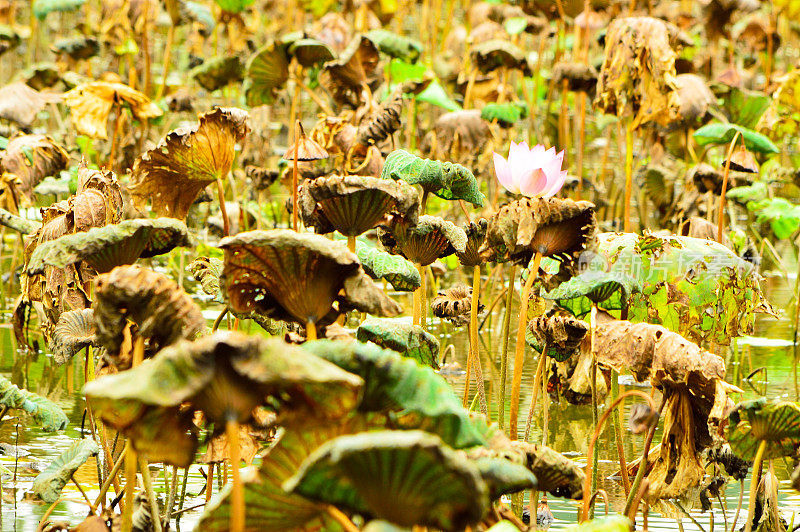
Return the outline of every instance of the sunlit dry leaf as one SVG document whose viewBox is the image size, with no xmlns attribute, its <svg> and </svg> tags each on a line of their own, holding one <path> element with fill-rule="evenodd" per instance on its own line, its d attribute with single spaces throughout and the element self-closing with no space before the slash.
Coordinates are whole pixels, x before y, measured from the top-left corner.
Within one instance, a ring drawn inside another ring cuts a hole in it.
<svg viewBox="0 0 800 532">
<path fill-rule="evenodd" d="M 18 81 L 0 88 L 0 117 L 9 120 L 26 127 L 31 125 L 40 111 L 49 103 L 55 103 L 61 101 L 61 95 L 47 92 L 39 92 L 24 82 Z"/>
<path fill-rule="evenodd" d="M 0 155 L 0 163 L 3 171 L 16 175 L 20 180 L 20 191 L 30 202 L 33 198 L 33 188 L 46 177 L 56 175 L 62 170 L 66 168 L 69 158 L 68 153 L 51 138 L 44 135 L 18 135 L 10 140 L 6 149 Z"/>
<path fill-rule="evenodd" d="M 341 105 L 357 108 L 363 103 L 362 91 L 378 78 L 377 66 L 380 58 L 377 47 L 365 36 L 355 38 L 337 60 L 326 63 L 320 75 L 320 82 L 332 95 L 335 101 Z"/>
<path fill-rule="evenodd" d="M 134 117 L 139 120 L 154 118 L 162 115 L 160 108 L 142 93 L 122 83 L 98 81 L 93 81 L 78 86 L 62 95 L 63 101 L 70 108 L 72 121 L 79 133 L 94 138 L 107 139 L 106 126 L 113 105 L 128 105 Z"/>
</svg>

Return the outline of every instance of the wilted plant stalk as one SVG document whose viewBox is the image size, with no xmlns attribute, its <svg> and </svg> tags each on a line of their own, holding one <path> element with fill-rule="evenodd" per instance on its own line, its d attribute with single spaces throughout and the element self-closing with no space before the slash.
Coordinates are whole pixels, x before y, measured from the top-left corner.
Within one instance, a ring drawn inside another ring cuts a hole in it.
<svg viewBox="0 0 800 532">
<path fill-rule="evenodd" d="M 722 243 L 723 230 L 724 226 L 724 214 L 725 198 L 727 190 L 730 168 L 731 160 L 740 132 L 736 131 L 728 149 L 726 157 L 725 164 L 722 187 L 719 204 L 718 213 L 717 242 Z"/>
<path fill-rule="evenodd" d="M 502 342 L 501 359 L 500 391 L 498 409 L 498 424 L 501 429 L 505 429 L 505 407 L 506 385 L 508 358 L 508 347 L 510 330 L 511 310 L 513 303 L 514 289 L 513 291 L 516 269 L 516 265 L 512 263 L 509 272 L 509 277 L 506 295 L 505 309 L 502 332 L 503 336 Z"/>
</svg>

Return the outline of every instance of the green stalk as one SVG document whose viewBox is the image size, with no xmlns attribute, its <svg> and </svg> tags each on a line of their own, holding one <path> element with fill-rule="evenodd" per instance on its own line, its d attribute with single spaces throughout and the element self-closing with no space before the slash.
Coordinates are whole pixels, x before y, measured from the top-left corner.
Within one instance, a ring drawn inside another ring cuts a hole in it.
<svg viewBox="0 0 800 532">
<path fill-rule="evenodd" d="M 751 481 L 749 495 L 747 520 L 745 524 L 745 532 L 752 532 L 752 523 L 754 516 L 760 473 L 761 465 L 766 447 L 766 440 L 761 440 L 758 447 L 752 468 Z"/>
<path fill-rule="evenodd" d="M 505 421 L 504 417 L 505 413 L 506 381 L 507 371 L 508 355 L 509 333 L 514 291 L 513 288 L 515 277 L 516 265 L 512 263 L 509 273 L 508 288 L 506 294 L 506 298 L 504 318 L 502 332 L 501 366 L 500 373 L 500 389 L 498 409 L 498 423 L 501 430 L 505 428 Z"/>
</svg>

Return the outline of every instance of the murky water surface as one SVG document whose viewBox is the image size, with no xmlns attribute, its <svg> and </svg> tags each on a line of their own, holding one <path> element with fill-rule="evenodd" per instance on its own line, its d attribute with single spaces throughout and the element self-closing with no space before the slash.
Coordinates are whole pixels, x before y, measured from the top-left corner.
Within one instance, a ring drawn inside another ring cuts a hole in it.
<svg viewBox="0 0 800 532">
<path fill-rule="evenodd" d="M 2 510 L 0 530 L 34 531 L 50 505 L 31 501 L 26 493 L 38 471 L 78 438 L 83 437 L 83 400 L 80 393 L 83 383 L 83 360 L 73 360 L 72 393 L 68 392 L 70 378 L 65 370 L 54 365 L 48 355 L 18 356 L 7 312 L 0 323 L 0 372 L 18 384 L 52 399 L 68 413 L 71 423 L 65 432 L 49 434 L 25 424 L 23 419 L 7 415 L 0 425 L 0 443 L 16 446 L 18 456 L 4 444 L 0 450 L 0 461 L 11 473 L 2 475 Z M 738 339 L 735 356 L 730 349 L 728 356 L 728 380 L 732 382 L 741 356 L 742 365 L 737 374 L 746 376 L 758 368 L 765 368 L 750 382 L 739 382 L 746 398 L 757 397 L 756 389 L 770 397 L 794 398 L 792 310 L 794 278 L 768 274 L 765 285 L 768 298 L 776 308 L 783 311 L 781 318 L 759 317 L 753 336 Z M 550 404 L 547 442 L 584 465 L 591 429 L 590 406 L 576 406 L 563 402 Z M 674 506 L 651 510 L 649 521 L 650 530 L 677 530 L 679 517 L 685 530 L 722 530 L 727 517 L 729 530 L 740 495 L 738 483 L 727 485 L 722 502 L 727 508 L 726 517 L 715 502 L 713 513 Z M 502 318 L 502 304 L 484 324 L 481 333 L 484 372 L 490 396 L 498 390 Z M 89 513 L 87 505 L 74 483 L 64 489 L 65 500 L 52 509 L 49 519 L 69 521 L 73 526 Z M 800 523 L 800 495 L 789 487 L 787 463 L 778 460 L 774 465 L 781 483 L 780 510 L 789 523 Z M 440 337 L 443 345 L 455 344 L 457 361 L 464 367 L 467 341 L 466 331 L 435 320 L 429 323 L 431 330 Z M 183 508 L 202 505 L 206 497 L 203 493 L 205 465 L 194 465 L 190 469 Z M 612 430 L 608 430 L 599 441 L 601 474 L 607 476 L 618 470 Z M 576 521 L 577 504 L 550 497 L 549 504 L 556 519 L 551 529 L 563 528 Z M 92 502 L 99 492 L 96 462 L 91 460 L 74 476 Z M 525 422 L 536 360 L 528 350 L 523 380 L 520 420 L 522 431 Z M 602 486 L 608 494 L 612 512 L 620 510 L 625 503 L 621 484 L 607 479 Z M 624 440 L 626 457 L 639 456 L 643 446 L 643 437 L 628 433 Z M 178 529 L 191 530 L 202 509 L 182 513 Z M 163 493 L 169 481 L 161 468 L 152 467 L 155 488 Z M 542 441 L 541 417 L 536 415 L 530 441 Z M 448 375 L 458 394 L 463 390 L 463 374 Z M 491 286 L 483 301 L 488 305 L 499 293 L 499 286 Z M 742 525 L 746 514 L 749 480 L 745 482 L 744 505 L 738 526 Z M 212 305 L 206 309 L 207 318 L 217 316 L 218 308 Z M 513 315 L 511 352 L 516 319 Z M 597 511 L 601 514 L 606 510 L 601 502 Z"/>
</svg>

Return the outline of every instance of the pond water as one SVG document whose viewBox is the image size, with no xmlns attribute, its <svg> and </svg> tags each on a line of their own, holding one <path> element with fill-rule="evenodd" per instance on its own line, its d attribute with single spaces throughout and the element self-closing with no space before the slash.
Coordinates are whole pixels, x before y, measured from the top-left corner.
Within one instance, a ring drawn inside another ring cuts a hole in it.
<svg viewBox="0 0 800 532">
<path fill-rule="evenodd" d="M 55 434 L 42 432 L 11 412 L 0 425 L 0 461 L 12 474 L 2 474 L 2 512 L 0 516 L 0 531 L 34 531 L 50 505 L 30 501 L 26 495 L 39 468 L 48 463 L 76 439 L 85 436 L 81 431 L 84 403 L 80 393 L 83 383 L 83 360 L 73 359 L 72 393 L 68 392 L 69 378 L 65 369 L 55 366 L 49 356 L 42 353 L 34 356 L 18 354 L 10 324 L 10 315 L 7 311 L 0 322 L 0 373 L 12 379 L 14 383 L 48 397 L 63 408 L 71 422 L 67 430 Z M 781 318 L 760 315 L 753 335 L 737 340 L 737 350 L 743 365 L 737 374 L 746 376 L 758 368 L 765 368 L 750 382 L 736 382 L 745 392 L 742 399 L 754 398 L 765 392 L 768 397 L 795 399 L 793 368 L 793 299 L 794 275 L 766 274 L 764 285 L 768 297 L 776 309 L 783 310 Z M 591 432 L 591 411 L 589 406 L 578 406 L 563 402 L 550 404 L 547 443 L 583 465 Z M 710 513 L 686 507 L 689 518 L 677 507 L 668 508 L 663 515 L 653 508 L 649 517 L 649 529 L 654 530 L 676 530 L 678 515 L 684 530 L 723 530 L 726 516 L 729 530 L 740 495 L 740 485 L 734 482 L 727 485 L 722 502 L 728 509 L 724 518 L 718 503 L 714 503 L 712 524 Z M 499 357 L 485 354 L 500 352 L 503 309 L 501 303 L 481 330 L 483 368 L 489 397 L 499 388 Z M 73 526 L 88 514 L 87 505 L 75 484 L 68 484 L 63 491 L 64 500 L 52 509 L 49 519 L 69 521 Z M 780 483 L 780 510 L 788 523 L 799 522 L 793 515 L 800 510 L 800 495 L 789 487 L 789 466 L 781 460 L 774 464 Z M 454 344 L 457 362 L 464 366 L 467 349 L 467 331 L 434 320 L 429 322 L 430 331 L 439 336 L 443 346 Z M 203 493 L 205 465 L 192 465 L 189 473 L 184 508 L 199 506 L 206 500 Z M 607 429 L 599 441 L 601 479 L 618 470 L 612 430 Z M 576 521 L 577 504 L 550 496 L 549 505 L 555 519 L 551 529 L 561 529 Z M 520 406 L 520 431 L 524 431 L 536 359 L 535 353 L 527 351 Z M 74 476 L 90 500 L 94 500 L 99 491 L 96 462 L 92 459 Z M 608 494 L 611 511 L 619 511 L 624 504 L 624 494 L 621 485 L 607 478 L 601 486 Z M 628 433 L 624 439 L 626 457 L 630 460 L 641 453 L 643 437 Z M 203 508 L 182 513 L 177 529 L 192 530 Z M 156 489 L 163 494 L 168 481 L 161 467 L 151 467 Z M 542 441 L 541 418 L 535 415 L 531 437 L 532 442 Z M 482 299 L 487 306 L 499 293 L 500 287 L 494 282 Z M 463 390 L 463 375 L 447 376 L 459 396 Z M 736 374 L 737 357 L 728 356 L 728 381 Z M 745 482 L 744 503 L 738 526 L 742 526 L 746 514 L 749 480 Z M 219 307 L 209 303 L 204 313 L 212 320 L 219 311 Z M 512 316 L 510 352 L 513 348 L 516 316 Z M 410 300 L 406 295 L 395 294 L 410 309 Z M 197 287 L 185 279 L 187 291 Z M 598 515 L 604 513 L 604 503 L 597 506 Z M 18 458 L 8 444 L 18 448 Z M 627 381 L 623 379 L 622 392 Z"/>
</svg>

